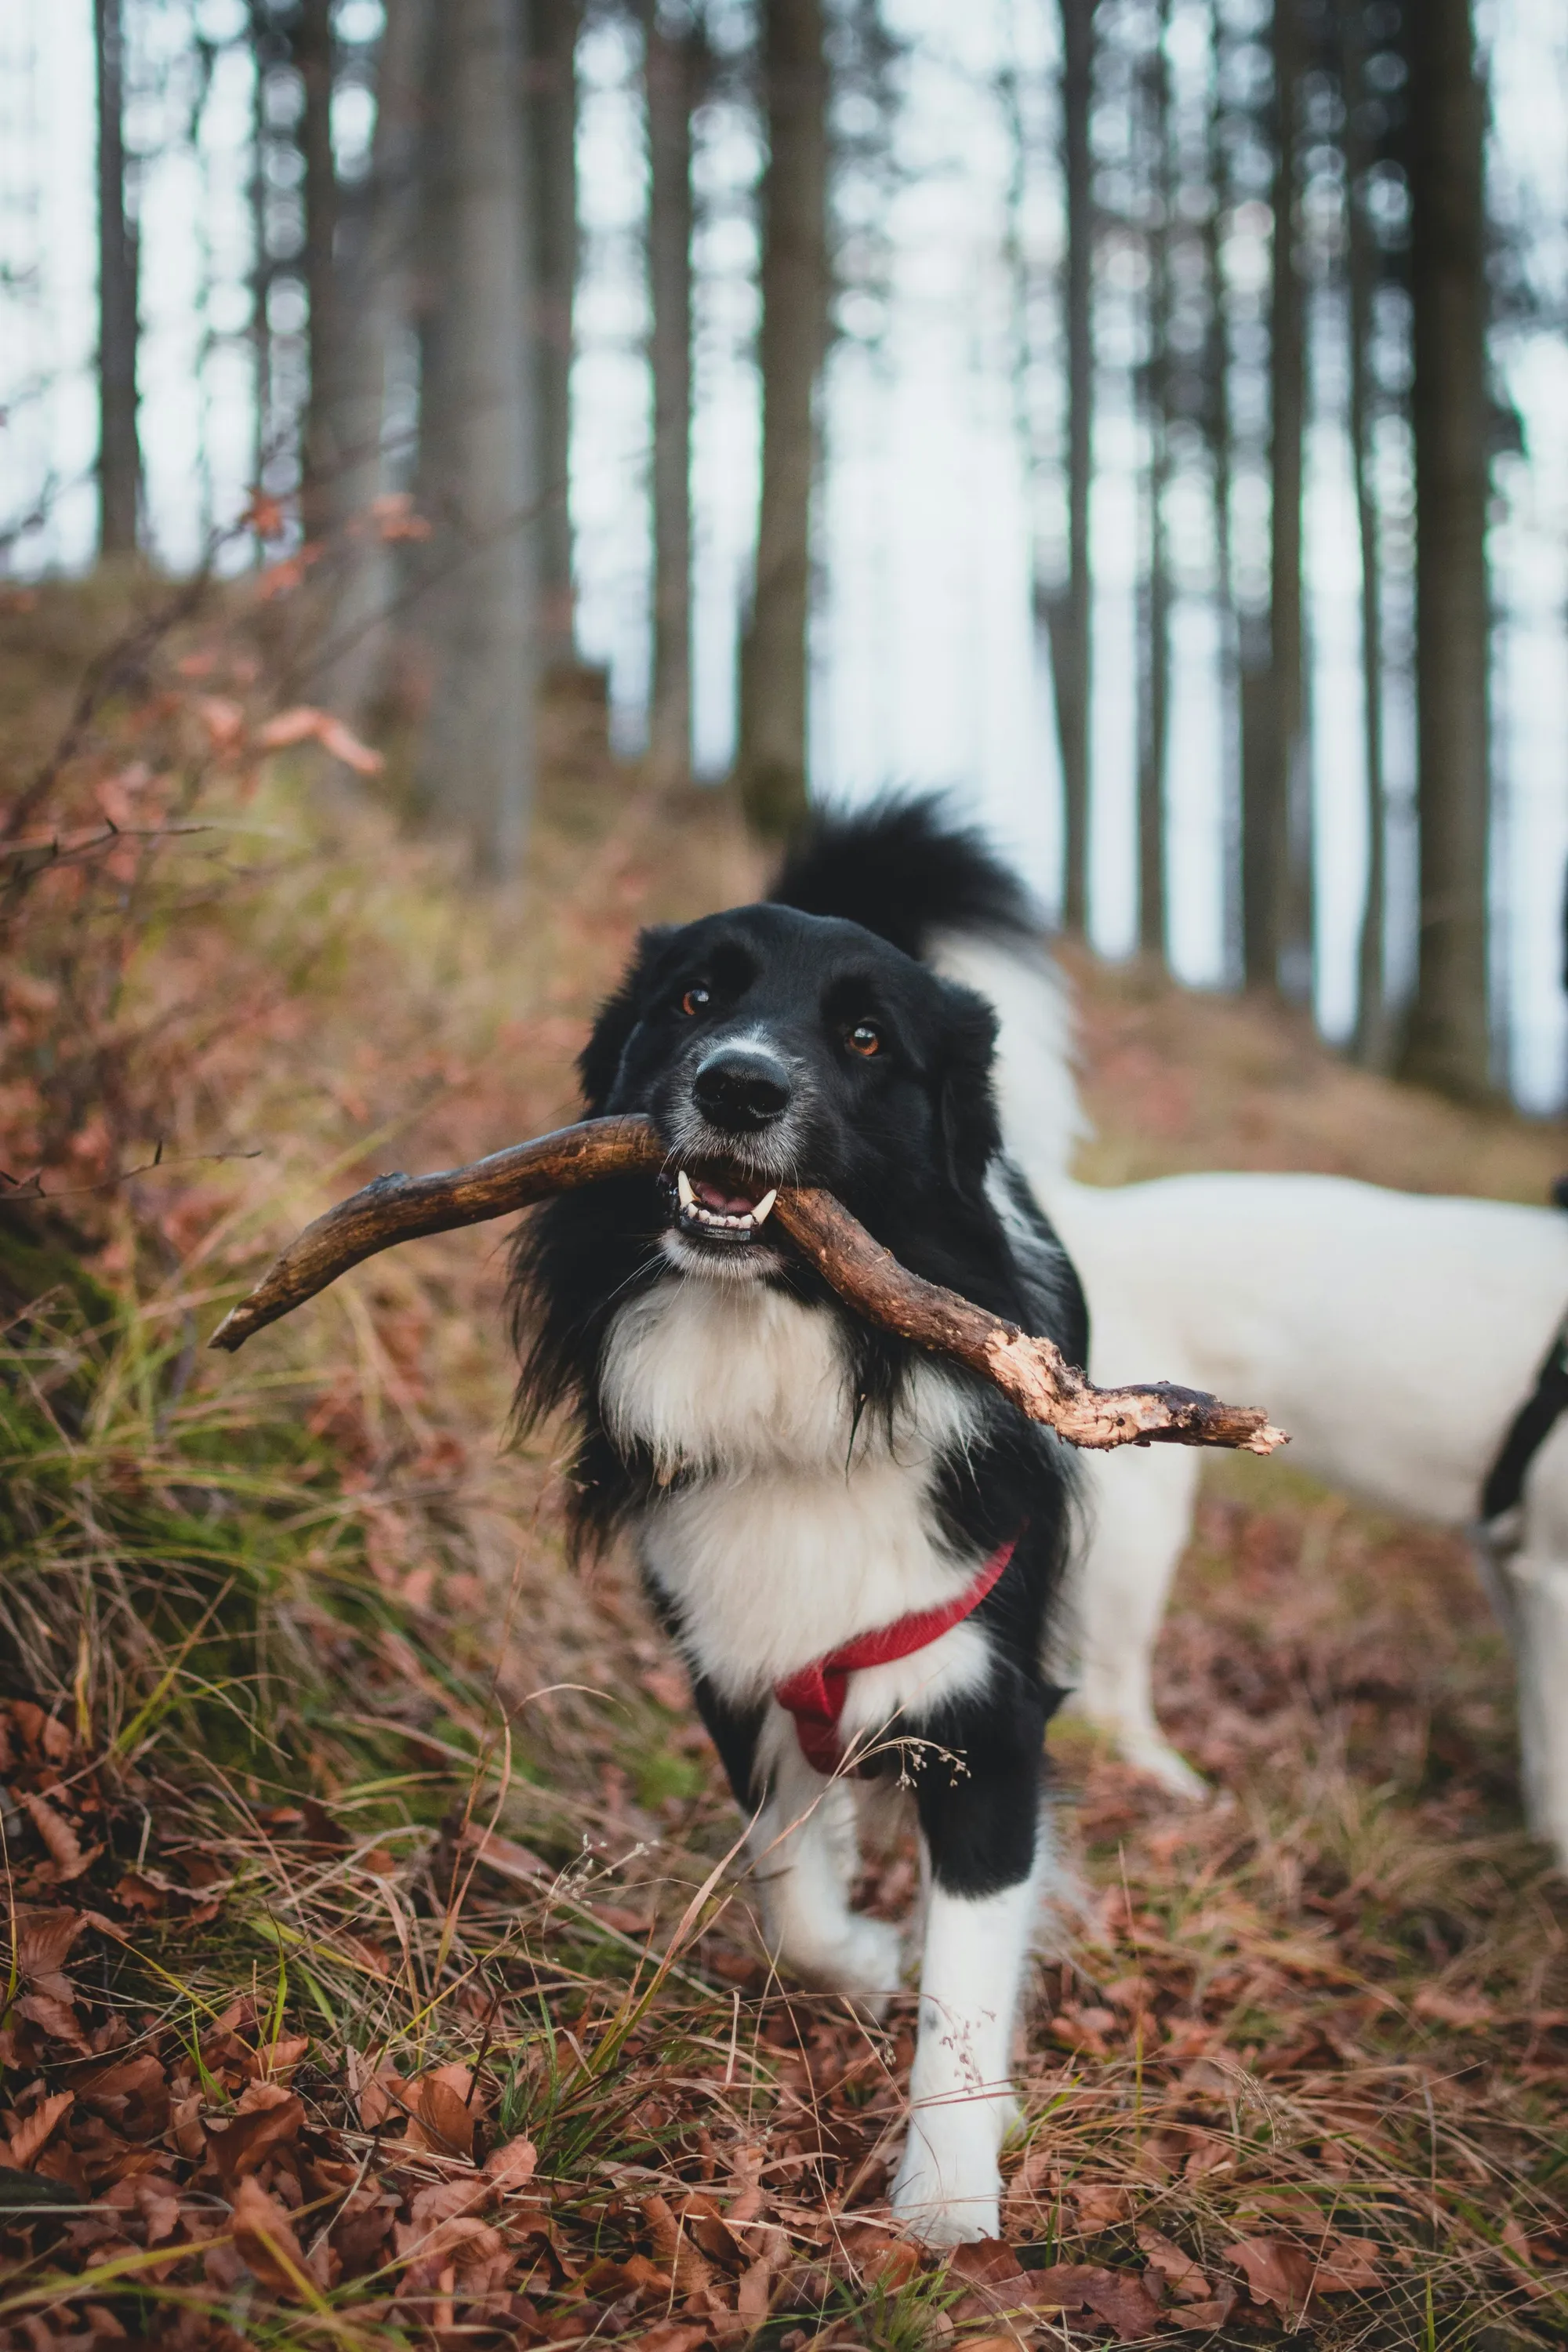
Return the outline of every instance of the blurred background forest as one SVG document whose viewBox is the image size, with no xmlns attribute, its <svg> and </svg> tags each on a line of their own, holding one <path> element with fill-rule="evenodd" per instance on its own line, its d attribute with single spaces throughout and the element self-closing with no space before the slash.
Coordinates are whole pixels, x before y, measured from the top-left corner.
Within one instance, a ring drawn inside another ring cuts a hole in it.
<svg viewBox="0 0 1568 2352">
<path fill-rule="evenodd" d="M 307 580 L 320 626 L 305 691 L 386 751 L 405 804 L 465 829 L 480 871 L 526 857 L 540 695 L 607 692 L 613 742 L 662 778 L 733 779 L 755 830 L 787 829 L 806 794 L 955 784 L 1013 848 L 1067 928 L 1116 956 L 1139 947 L 1188 982 L 1278 992 L 1370 1067 L 1555 1108 L 1568 1071 L 1561 974 L 1568 803 L 1568 26 L 1550 0 L 14 0 L 0 26 L 0 561 L 14 582 L 107 562 Z"/>
</svg>

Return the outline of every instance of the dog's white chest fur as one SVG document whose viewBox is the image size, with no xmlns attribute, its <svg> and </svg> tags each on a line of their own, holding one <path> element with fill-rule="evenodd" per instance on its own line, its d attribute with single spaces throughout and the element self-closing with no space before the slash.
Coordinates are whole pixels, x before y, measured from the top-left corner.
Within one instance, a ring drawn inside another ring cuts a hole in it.
<svg viewBox="0 0 1568 2352">
<path fill-rule="evenodd" d="M 946 1544 L 931 1496 L 938 1454 L 970 1433 L 973 1408 L 959 1384 L 935 1365 L 917 1365 L 890 1433 L 879 1414 L 857 1422 L 852 1381 L 835 1319 L 762 1285 L 686 1280 L 664 1284 L 620 1310 L 606 1340 L 600 1391 L 612 1435 L 649 1446 L 661 1472 L 682 1481 L 647 1510 L 638 1533 L 646 1569 L 678 1609 L 692 1660 L 731 1698 L 745 1699 L 857 1634 L 949 1600 L 974 1570 Z M 971 1672 L 973 1629 L 962 1626 L 906 1664 L 888 1697 L 895 1706 Z"/>
</svg>

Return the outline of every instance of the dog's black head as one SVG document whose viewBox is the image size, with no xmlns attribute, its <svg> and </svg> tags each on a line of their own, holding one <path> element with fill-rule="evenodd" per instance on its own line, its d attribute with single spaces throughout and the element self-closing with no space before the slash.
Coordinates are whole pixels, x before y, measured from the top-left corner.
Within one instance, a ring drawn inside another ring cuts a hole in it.
<svg viewBox="0 0 1568 2352">
<path fill-rule="evenodd" d="M 774 1188 L 783 1183 L 824 1185 L 885 1239 L 912 1214 L 984 1214 L 984 1175 L 999 1142 L 989 1084 L 995 1018 L 982 999 L 947 982 L 861 926 L 766 903 L 643 934 L 631 971 L 601 1013 L 580 1065 L 588 1108 L 595 1114 L 641 1112 L 652 1118 L 670 1152 L 663 1185 L 663 1255 L 680 1271 L 733 1276 L 771 1271 L 779 1262 L 766 1232 Z"/>
</svg>

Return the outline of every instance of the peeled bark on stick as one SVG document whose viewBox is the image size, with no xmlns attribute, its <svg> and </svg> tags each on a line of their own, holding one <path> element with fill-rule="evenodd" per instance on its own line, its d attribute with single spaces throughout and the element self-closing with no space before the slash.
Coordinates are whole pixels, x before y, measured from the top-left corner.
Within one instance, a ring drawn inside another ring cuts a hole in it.
<svg viewBox="0 0 1568 2352">
<path fill-rule="evenodd" d="M 1260 1409 L 1229 1406 L 1204 1393 L 1163 1384 L 1099 1390 L 1047 1339 L 1026 1334 L 952 1291 L 909 1273 L 831 1194 L 816 1188 L 781 1188 L 773 1213 L 782 1230 L 852 1309 L 911 1343 L 960 1363 L 994 1386 L 1031 1420 L 1051 1426 L 1068 1442 L 1094 1451 L 1159 1441 L 1270 1453 L 1286 1440 Z M 670 1159 L 650 1121 L 634 1117 L 588 1120 L 467 1166 L 422 1178 L 385 1175 L 322 1215 L 299 1235 L 252 1293 L 224 1318 L 209 1345 L 229 1352 L 370 1256 L 399 1242 L 506 1215 L 552 1195 L 616 1175 L 660 1173 Z"/>
</svg>

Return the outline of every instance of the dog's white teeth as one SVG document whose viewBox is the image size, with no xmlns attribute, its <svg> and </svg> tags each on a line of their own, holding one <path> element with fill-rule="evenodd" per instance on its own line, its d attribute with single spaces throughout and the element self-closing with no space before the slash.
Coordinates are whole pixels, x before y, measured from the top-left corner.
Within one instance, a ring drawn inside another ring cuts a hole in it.
<svg viewBox="0 0 1568 2352">
<path fill-rule="evenodd" d="M 690 1180 L 684 1170 L 679 1170 L 677 1176 L 678 1199 L 682 1209 L 689 1210 L 695 1205 L 695 1194 Z"/>
<path fill-rule="evenodd" d="M 777 1188 L 773 1188 L 753 1205 L 751 1214 L 751 1221 L 757 1225 L 761 1225 L 771 1213 L 777 1200 Z"/>
</svg>

